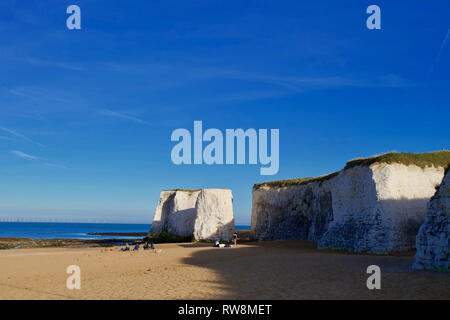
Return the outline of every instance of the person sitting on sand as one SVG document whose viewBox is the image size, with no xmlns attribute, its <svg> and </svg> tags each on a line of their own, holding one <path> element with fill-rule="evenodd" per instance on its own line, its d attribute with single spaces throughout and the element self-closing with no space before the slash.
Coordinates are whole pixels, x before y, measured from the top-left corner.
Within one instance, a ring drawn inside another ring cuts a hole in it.
<svg viewBox="0 0 450 320">
<path fill-rule="evenodd" d="M 147 241 L 143 247 L 144 251 L 145 250 L 149 249 L 149 246 Z"/>
<path fill-rule="evenodd" d="M 138 251 L 140 247 L 139 244 L 136 244 L 134 247 L 133 251 Z"/>
<path fill-rule="evenodd" d="M 124 251 L 130 251 L 130 249 L 128 245 L 128 243 L 126 243 L 125 246 L 125 248 L 121 248 L 122 253 Z"/>
<path fill-rule="evenodd" d="M 152 250 L 156 250 L 155 249 L 153 242 L 152 242 L 150 246 L 151 251 Z"/>
<path fill-rule="evenodd" d="M 220 243 L 217 239 L 214 243 L 214 247 L 219 247 Z"/>
</svg>

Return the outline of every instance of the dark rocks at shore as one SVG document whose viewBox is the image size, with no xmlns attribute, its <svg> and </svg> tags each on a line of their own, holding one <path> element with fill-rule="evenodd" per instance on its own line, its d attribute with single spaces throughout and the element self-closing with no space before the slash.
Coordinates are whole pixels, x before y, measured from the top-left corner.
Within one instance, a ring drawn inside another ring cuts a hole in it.
<svg viewBox="0 0 450 320">
<path fill-rule="evenodd" d="M 108 236 L 128 236 L 139 237 L 143 237 L 147 236 L 148 233 L 146 232 L 131 232 L 127 233 L 117 232 L 94 232 L 92 233 L 88 233 L 88 235 Z"/>
<path fill-rule="evenodd" d="M 122 245 L 129 242 L 130 246 L 136 242 L 141 242 L 141 239 L 41 239 L 19 238 L 0 238 L 0 249 L 30 248 L 58 247 L 107 247 L 117 245 Z"/>
<path fill-rule="evenodd" d="M 26 238 L 4 237 L 0 237 L 0 250 L 24 248 L 34 248 L 57 247 L 106 247 L 118 245 L 123 245 L 127 243 L 132 246 L 136 243 L 142 243 L 147 235 L 147 233 L 127 233 L 112 232 L 108 233 L 89 233 L 89 235 L 110 236 L 113 238 L 105 239 L 36 239 Z M 246 242 L 251 240 L 250 230 L 235 230 L 238 234 L 239 242 Z M 114 236 L 129 237 L 137 237 L 133 239 L 120 239 L 114 238 Z"/>
</svg>

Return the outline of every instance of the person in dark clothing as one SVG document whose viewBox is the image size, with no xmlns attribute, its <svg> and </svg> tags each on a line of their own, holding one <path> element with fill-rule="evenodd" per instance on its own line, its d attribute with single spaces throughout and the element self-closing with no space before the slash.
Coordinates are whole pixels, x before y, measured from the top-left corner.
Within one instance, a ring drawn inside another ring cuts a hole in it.
<svg viewBox="0 0 450 320">
<path fill-rule="evenodd" d="M 234 246 L 237 246 L 238 235 L 235 231 L 235 233 L 233 233 L 232 239 L 233 237 L 233 242 Z"/>
</svg>

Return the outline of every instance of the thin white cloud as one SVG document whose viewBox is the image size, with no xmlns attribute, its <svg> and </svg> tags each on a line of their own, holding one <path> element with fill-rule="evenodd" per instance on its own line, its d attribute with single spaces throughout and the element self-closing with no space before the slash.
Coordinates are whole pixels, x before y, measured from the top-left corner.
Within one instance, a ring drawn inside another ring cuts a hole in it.
<svg viewBox="0 0 450 320">
<path fill-rule="evenodd" d="M 408 87 L 413 85 L 406 80 L 391 74 L 372 77 L 329 75 L 291 75 L 259 73 L 220 67 L 186 67 L 159 63 L 147 64 L 132 64 L 122 65 L 117 63 L 113 63 L 110 69 L 120 73 L 125 73 L 152 74 L 159 80 L 153 79 L 151 90 L 162 90 L 180 86 L 189 85 L 197 81 L 220 80 L 233 80 L 246 81 L 258 83 L 264 83 L 284 88 L 288 90 L 301 93 L 307 90 L 319 90 L 337 88 L 360 87 Z"/>
<path fill-rule="evenodd" d="M 13 138 L 4 136 L 0 136 L 0 140 L 12 141 L 16 140 Z"/>
<path fill-rule="evenodd" d="M 222 75 L 234 78 L 258 82 L 262 82 L 284 87 L 293 91 L 301 92 L 312 89 L 325 89 L 349 87 L 401 87 L 412 85 L 407 81 L 396 75 L 390 74 L 377 77 L 370 79 L 335 76 L 282 76 L 262 75 L 247 73 L 225 74 Z"/>
<path fill-rule="evenodd" d="M 39 158 L 35 156 L 31 155 L 21 151 L 15 150 L 11 150 L 11 153 L 23 159 L 34 160 L 39 160 Z"/>
<path fill-rule="evenodd" d="M 1 130 L 10 134 L 17 137 L 29 142 L 35 144 L 39 146 L 43 147 L 45 146 L 40 143 L 35 141 L 28 137 L 13 130 L 5 127 L 1 127 L 0 125 L 0 130 Z"/>
<path fill-rule="evenodd" d="M 450 36 L 450 27 L 446 35 L 446 36 L 443 41 L 441 45 L 440 49 L 438 53 L 436 61 L 437 60 L 438 62 L 442 54 L 444 47 L 445 47 L 448 40 Z"/>
<path fill-rule="evenodd" d="M 52 167 L 66 169 L 67 167 L 63 165 L 54 163 L 50 163 L 48 162 L 43 164 L 50 167 Z"/>
<path fill-rule="evenodd" d="M 28 58 L 24 59 L 24 61 L 32 65 L 39 67 L 52 67 L 64 69 L 78 71 L 83 69 L 73 64 L 72 64 L 61 62 L 45 60 L 37 58 Z"/>
<path fill-rule="evenodd" d="M 35 156 L 18 150 L 11 150 L 10 152 L 19 158 L 28 160 L 37 161 L 46 166 L 51 167 L 66 169 L 67 167 L 64 165 L 55 161 L 51 161 L 45 158 Z"/>
<path fill-rule="evenodd" d="M 123 120 L 132 121 L 138 123 L 147 125 L 151 125 L 151 123 L 141 119 L 121 113 L 114 111 L 104 109 L 106 110 L 100 110 L 100 114 L 104 116 L 112 117 Z"/>
<path fill-rule="evenodd" d="M 24 97 L 26 97 L 30 98 L 31 97 L 21 92 L 14 89 L 10 89 L 9 92 L 10 93 L 13 95 Z"/>
<path fill-rule="evenodd" d="M 442 54 L 447 42 L 450 37 L 450 27 L 442 43 L 437 55 L 433 64 L 430 70 L 430 72 L 432 72 L 436 66 L 438 64 Z"/>
<path fill-rule="evenodd" d="M 64 97 L 58 96 L 53 92 L 50 93 L 48 89 L 41 87 L 24 87 L 20 88 L 11 88 L 8 90 L 9 94 L 19 97 L 29 99 L 35 102 L 41 102 L 45 101 L 47 103 L 61 103 L 68 104 L 74 100 L 69 97 Z"/>
</svg>

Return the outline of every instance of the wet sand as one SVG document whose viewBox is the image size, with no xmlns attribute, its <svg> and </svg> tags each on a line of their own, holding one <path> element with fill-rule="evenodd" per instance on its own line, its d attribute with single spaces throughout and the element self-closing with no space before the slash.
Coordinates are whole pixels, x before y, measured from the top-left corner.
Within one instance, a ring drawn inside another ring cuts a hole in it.
<svg viewBox="0 0 450 320">
<path fill-rule="evenodd" d="M 381 256 L 343 253 L 329 250 L 316 250 L 314 244 L 304 241 L 247 242 L 235 248 L 214 248 L 205 243 L 167 244 L 156 245 L 163 251 L 158 254 L 150 251 L 120 252 L 118 247 L 112 247 L 113 252 L 98 248 L 44 248 L 0 250 L 0 299 L 450 299 L 450 274 L 445 274 L 412 270 L 413 255 Z M 381 266 L 381 290 L 368 290 L 366 286 L 366 268 L 373 264 Z M 78 265 L 81 269 L 81 290 L 66 289 L 66 268 L 70 265 Z"/>
</svg>

